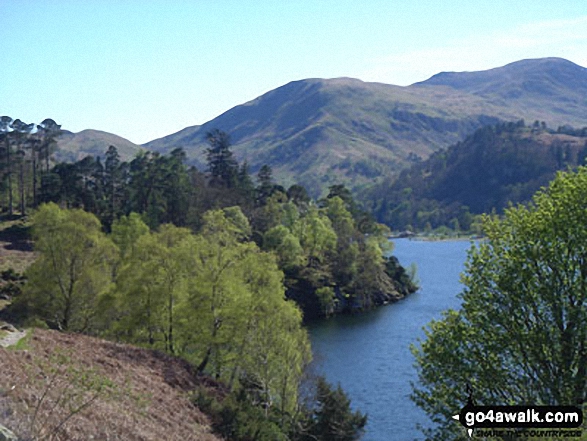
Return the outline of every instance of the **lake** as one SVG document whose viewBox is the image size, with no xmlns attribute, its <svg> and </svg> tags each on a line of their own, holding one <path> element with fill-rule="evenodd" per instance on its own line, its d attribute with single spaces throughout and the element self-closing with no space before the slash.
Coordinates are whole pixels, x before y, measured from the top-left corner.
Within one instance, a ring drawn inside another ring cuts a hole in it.
<svg viewBox="0 0 587 441">
<path fill-rule="evenodd" d="M 462 288 L 459 280 L 470 245 L 470 241 L 446 241 L 432 242 L 401 239 L 395 241 L 394 253 L 405 267 L 416 262 L 421 289 L 402 301 L 382 307 L 369 313 L 338 317 L 312 324 L 309 329 L 315 357 L 315 369 L 334 384 L 340 383 L 351 399 L 354 408 L 368 414 L 368 425 L 363 441 L 418 440 L 425 438 L 415 425 L 429 426 L 430 422 L 425 414 L 413 404 L 409 397 L 411 393 L 411 382 L 418 381 L 409 345 L 424 337 L 423 327 L 433 319 L 439 319 L 447 308 L 459 309 L 461 300 L 456 297 Z"/>
</svg>

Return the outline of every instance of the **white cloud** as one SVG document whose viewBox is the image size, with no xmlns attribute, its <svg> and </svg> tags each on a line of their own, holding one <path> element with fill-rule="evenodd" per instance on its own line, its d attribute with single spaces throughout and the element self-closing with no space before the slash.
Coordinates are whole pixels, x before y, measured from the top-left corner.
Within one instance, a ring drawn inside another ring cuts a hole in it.
<svg viewBox="0 0 587 441">
<path fill-rule="evenodd" d="M 483 70 L 501 66 L 520 59 L 550 57 L 561 57 L 583 66 L 587 66 L 587 16 L 564 20 L 554 20 L 521 25 L 506 32 L 483 35 L 474 35 L 466 40 L 455 41 L 429 49 L 418 49 L 390 55 L 374 60 L 370 66 L 359 74 L 359 78 L 368 81 L 375 81 L 400 85 L 405 85 L 424 80 L 441 71 L 470 71 Z"/>
</svg>

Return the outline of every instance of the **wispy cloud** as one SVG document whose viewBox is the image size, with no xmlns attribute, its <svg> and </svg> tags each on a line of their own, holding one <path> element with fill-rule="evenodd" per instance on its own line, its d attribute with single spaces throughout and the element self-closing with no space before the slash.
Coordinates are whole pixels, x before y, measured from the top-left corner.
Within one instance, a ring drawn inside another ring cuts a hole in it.
<svg viewBox="0 0 587 441">
<path fill-rule="evenodd" d="M 459 40 L 432 48 L 411 50 L 386 56 L 375 60 L 358 76 L 363 80 L 405 85 L 424 80 L 441 71 L 469 71 L 482 70 L 500 66 L 521 59 L 547 57 L 561 57 L 583 66 L 587 66 L 587 15 L 573 19 L 544 21 L 522 25 L 505 32 L 482 35 L 474 35 L 465 40 Z"/>
</svg>

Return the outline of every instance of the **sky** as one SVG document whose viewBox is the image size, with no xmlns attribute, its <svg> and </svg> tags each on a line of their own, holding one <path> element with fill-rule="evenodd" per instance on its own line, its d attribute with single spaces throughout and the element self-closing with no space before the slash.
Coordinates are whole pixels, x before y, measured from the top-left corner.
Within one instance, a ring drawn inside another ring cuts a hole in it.
<svg viewBox="0 0 587 441">
<path fill-rule="evenodd" d="M 36 123 L 50 117 L 73 133 L 90 128 L 114 133 L 139 144 L 170 134 L 189 126 L 202 124 L 230 109 L 289 82 L 302 79 L 346 77 L 405 86 L 423 80 L 441 71 L 473 71 L 493 68 L 526 58 L 561 57 L 587 68 L 587 0 L 362 0 L 240 0 L 0 0 L 0 114 Z"/>
</svg>

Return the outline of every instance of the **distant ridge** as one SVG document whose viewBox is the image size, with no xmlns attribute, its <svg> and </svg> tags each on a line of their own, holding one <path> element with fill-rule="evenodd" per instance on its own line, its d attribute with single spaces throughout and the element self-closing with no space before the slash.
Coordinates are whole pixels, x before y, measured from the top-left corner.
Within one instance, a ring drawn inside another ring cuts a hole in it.
<svg viewBox="0 0 587 441">
<path fill-rule="evenodd" d="M 476 72 L 442 72 L 421 83 L 416 83 L 415 86 L 446 86 L 477 95 L 491 97 L 496 95 L 505 98 L 519 98 L 525 93 L 531 95 L 556 96 L 556 91 L 563 92 L 572 87 L 579 96 L 587 95 L 587 69 L 562 58 L 543 58 L 541 59 L 528 59 L 515 62 L 499 68 Z"/>
<path fill-rule="evenodd" d="M 56 154 L 56 159 L 60 161 L 76 161 L 88 155 L 103 157 L 109 146 L 113 145 L 117 148 L 122 160 L 131 160 L 142 148 L 128 140 L 112 133 L 96 130 L 88 129 L 75 133 L 68 131 L 63 132 L 58 141 L 59 150 Z"/>
</svg>

